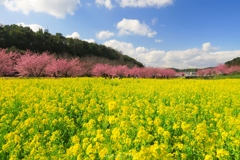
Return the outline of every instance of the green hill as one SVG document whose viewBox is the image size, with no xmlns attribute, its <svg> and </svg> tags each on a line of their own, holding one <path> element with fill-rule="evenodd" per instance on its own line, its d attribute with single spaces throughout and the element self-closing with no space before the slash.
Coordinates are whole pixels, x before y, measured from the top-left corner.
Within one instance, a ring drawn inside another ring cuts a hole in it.
<svg viewBox="0 0 240 160">
<path fill-rule="evenodd" d="M 127 65 L 130 67 L 134 66 L 143 67 L 143 64 L 128 56 L 121 53 L 121 52 L 101 44 L 91 43 L 77 39 L 69 38 L 64 37 L 61 33 L 57 33 L 54 35 L 51 34 L 42 30 L 37 31 L 39 32 L 34 32 L 28 27 L 24 27 L 16 25 L 0 25 L 0 48 L 8 48 L 8 51 L 13 51 L 24 52 L 27 50 L 40 53 L 47 51 L 53 53 L 57 56 L 62 57 L 80 57 L 81 59 L 88 60 L 94 59 L 97 64 L 99 59 L 99 63 L 108 63 L 114 65 Z"/>
<path fill-rule="evenodd" d="M 236 57 L 238 58 L 235 58 L 232 60 L 225 62 L 226 65 L 231 66 L 240 66 L 240 57 Z"/>
</svg>

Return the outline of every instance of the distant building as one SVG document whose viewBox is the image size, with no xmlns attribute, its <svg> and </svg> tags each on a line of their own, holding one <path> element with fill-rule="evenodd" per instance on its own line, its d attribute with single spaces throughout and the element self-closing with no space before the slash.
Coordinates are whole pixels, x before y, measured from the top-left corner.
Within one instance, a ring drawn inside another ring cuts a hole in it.
<svg viewBox="0 0 240 160">
<path fill-rule="evenodd" d="M 184 73 L 185 77 L 197 77 L 197 76 L 196 72 L 186 72 Z"/>
<path fill-rule="evenodd" d="M 49 33 L 49 30 L 48 29 L 44 29 L 44 33 Z"/>
</svg>

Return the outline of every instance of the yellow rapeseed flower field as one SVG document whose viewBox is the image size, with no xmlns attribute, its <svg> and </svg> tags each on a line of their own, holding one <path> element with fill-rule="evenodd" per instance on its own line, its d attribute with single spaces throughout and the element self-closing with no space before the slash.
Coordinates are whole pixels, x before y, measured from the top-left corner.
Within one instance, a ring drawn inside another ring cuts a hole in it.
<svg viewBox="0 0 240 160">
<path fill-rule="evenodd" d="M 111 159 L 122 160 L 131 159 L 136 160 L 175 159 L 236 160 L 240 158 L 240 81 L 231 79 L 217 80 L 155 79 L 119 79 L 85 78 L 41 79 L 11 79 L 1 78 L 0 83 L 0 159 L 23 159 L 27 160 L 38 159 L 46 160 L 53 159 L 77 160 L 88 159 Z"/>
</svg>

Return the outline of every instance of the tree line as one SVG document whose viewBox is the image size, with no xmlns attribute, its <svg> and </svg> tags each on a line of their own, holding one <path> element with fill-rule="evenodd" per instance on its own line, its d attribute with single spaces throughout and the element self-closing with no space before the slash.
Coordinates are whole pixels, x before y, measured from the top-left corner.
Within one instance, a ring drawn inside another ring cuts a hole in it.
<svg viewBox="0 0 240 160">
<path fill-rule="evenodd" d="M 198 69 L 197 72 L 197 76 L 202 76 L 200 77 L 208 76 L 223 75 L 227 75 L 240 74 L 240 66 L 238 65 L 234 65 L 230 66 L 226 64 L 219 64 L 218 66 L 210 68 L 202 69 Z"/>
<path fill-rule="evenodd" d="M 123 55 L 121 52 L 101 44 L 91 43 L 81 40 L 77 39 L 69 38 L 64 37 L 61 33 L 57 33 L 53 35 L 41 29 L 37 32 L 33 32 L 30 27 L 26 27 L 20 26 L 14 24 L 12 25 L 0 25 L 0 48 L 8 48 L 8 52 L 14 51 L 18 51 L 19 53 L 23 53 L 28 50 L 38 53 L 42 53 L 47 51 L 53 54 L 58 57 L 69 57 L 74 58 L 78 57 L 83 58 L 87 60 L 90 58 L 95 57 L 100 58 L 103 62 L 106 61 L 106 63 L 111 63 L 115 65 L 126 65 L 130 67 L 136 66 L 143 67 L 143 64 L 132 58 L 126 55 Z"/>
<path fill-rule="evenodd" d="M 32 77 L 72 77 L 89 76 L 93 76 L 109 78 L 120 77 L 118 78 L 124 77 L 147 78 L 171 78 L 175 77 L 184 76 L 185 72 L 177 72 L 173 69 L 169 68 L 140 67 L 135 66 L 133 67 L 129 67 L 126 65 L 112 65 L 105 63 L 97 63 L 93 61 L 84 61 L 78 58 L 57 58 L 52 54 L 48 52 L 39 53 L 35 53 L 28 50 L 24 54 L 20 54 L 15 52 L 9 52 L 5 49 L 0 49 L 0 76 L 9 76 Z M 240 66 L 235 65 L 233 66 L 229 66 L 225 64 L 221 64 L 215 67 L 204 69 L 198 69 L 195 75 L 199 77 L 219 75 L 240 74 Z"/>
<path fill-rule="evenodd" d="M 78 58 L 57 58 L 53 55 L 48 52 L 44 52 L 40 54 L 32 52 L 28 50 L 23 54 L 19 54 L 15 52 L 9 52 L 5 49 L 0 49 L 0 76 L 8 76 L 31 77 L 70 77 L 93 76 L 109 78 L 119 77 L 119 78 L 123 77 L 148 78 L 168 78 L 176 76 L 176 72 L 172 69 L 168 69 L 147 67 L 139 67 L 135 66 L 131 68 L 126 65 L 114 65 L 99 63 L 94 63 L 82 61 Z"/>
</svg>

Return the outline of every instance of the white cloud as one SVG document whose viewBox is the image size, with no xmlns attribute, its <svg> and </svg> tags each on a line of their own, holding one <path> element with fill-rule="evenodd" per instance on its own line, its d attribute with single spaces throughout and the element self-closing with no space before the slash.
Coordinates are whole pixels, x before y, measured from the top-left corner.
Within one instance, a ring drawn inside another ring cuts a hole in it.
<svg viewBox="0 0 240 160">
<path fill-rule="evenodd" d="M 135 50 L 132 44 L 130 43 L 122 42 L 115 40 L 110 40 L 108 41 L 107 41 L 103 44 L 105 45 L 113 48 L 119 51 L 121 51 L 125 54 L 130 55 L 128 56 L 135 57 L 136 55 Z"/>
<path fill-rule="evenodd" d="M 44 29 L 41 25 L 35 24 L 28 24 L 30 25 L 25 24 L 22 22 L 23 23 L 18 23 L 17 25 L 25 27 L 29 27 L 35 32 L 39 31 L 39 29 L 45 30 Z"/>
<path fill-rule="evenodd" d="M 178 62 L 185 62 L 183 61 L 191 59 L 199 55 L 200 54 L 201 54 L 200 50 L 196 48 L 192 48 L 194 49 L 182 50 L 178 50 L 180 51 L 175 50 L 171 51 L 168 51 L 164 58 L 165 61 Z"/>
<path fill-rule="evenodd" d="M 97 33 L 96 36 L 97 38 L 102 40 L 107 39 L 115 35 L 113 34 L 115 33 L 108 31 L 101 31 Z"/>
<path fill-rule="evenodd" d="M 70 35 L 65 36 L 68 38 L 79 39 L 80 39 L 80 34 L 78 32 L 74 32 Z"/>
<path fill-rule="evenodd" d="M 209 42 L 205 42 L 207 43 L 203 43 L 202 46 L 202 50 L 206 52 L 213 51 L 218 49 L 218 47 L 214 47 L 210 45 L 212 44 Z"/>
<path fill-rule="evenodd" d="M 218 65 L 218 64 L 222 64 L 234 58 L 239 57 L 240 53 L 240 50 L 230 51 L 216 51 L 216 47 L 213 46 L 208 42 L 201 45 L 205 47 L 199 48 L 193 48 L 185 50 L 174 50 L 170 51 L 156 50 L 150 50 L 143 47 L 136 47 L 136 48 L 130 43 L 122 42 L 115 40 L 112 40 L 105 42 L 104 45 L 111 47 L 123 52 L 123 54 L 129 55 L 130 56 L 136 59 L 141 62 L 147 66 L 172 68 L 172 67 L 180 69 L 189 68 L 197 68 L 214 67 Z M 215 50 L 209 53 L 209 48 Z"/>
<path fill-rule="evenodd" d="M 83 39 L 83 40 L 88 42 L 91 43 L 95 43 L 95 40 L 93 39 Z"/>
<path fill-rule="evenodd" d="M 100 6 L 102 6 L 102 5 L 109 9 L 112 9 L 114 7 L 111 2 L 111 0 L 95 0 L 95 3 Z"/>
<path fill-rule="evenodd" d="M 137 7 L 141 8 L 146 7 L 158 7 L 158 8 L 173 4 L 173 0 L 117 0 L 119 3 L 121 7 Z"/>
<path fill-rule="evenodd" d="M 119 35 L 138 35 L 152 37 L 158 33 L 156 31 L 152 31 L 150 28 L 150 27 L 143 23 L 141 24 L 138 20 L 134 19 L 126 19 L 124 18 L 123 20 L 117 23 L 117 29 L 119 29 Z"/>
<path fill-rule="evenodd" d="M 37 12 L 46 13 L 50 15 L 54 16 L 58 18 L 63 18 L 68 14 L 69 14 L 73 15 L 75 10 L 77 9 L 78 5 L 80 5 L 80 0 L 2 0 L 5 7 L 10 10 L 13 11 L 18 12 L 22 12 L 25 14 L 29 14 L 29 12 Z"/>
<path fill-rule="evenodd" d="M 143 59 L 141 60 L 147 64 L 147 65 L 152 64 L 150 65 L 154 66 L 159 63 L 161 62 L 165 55 L 165 51 L 159 50 L 152 50 L 148 51 L 146 54 L 142 54 L 142 55 L 140 54 L 141 59 Z"/>
<path fill-rule="evenodd" d="M 137 47 L 135 50 L 137 51 L 135 52 L 139 54 L 149 52 L 147 51 L 149 50 L 144 47 Z"/>
</svg>

